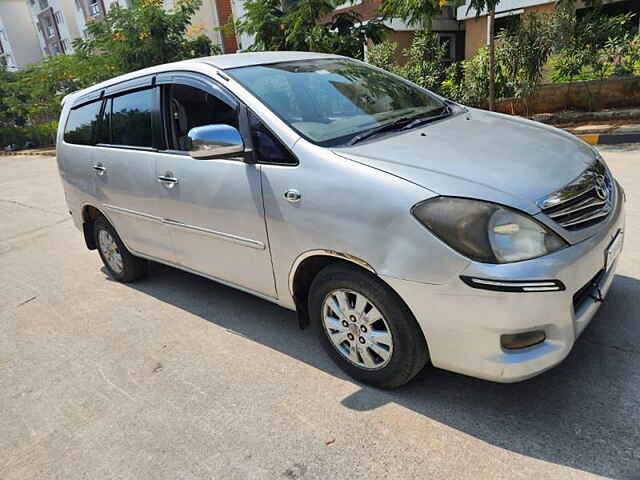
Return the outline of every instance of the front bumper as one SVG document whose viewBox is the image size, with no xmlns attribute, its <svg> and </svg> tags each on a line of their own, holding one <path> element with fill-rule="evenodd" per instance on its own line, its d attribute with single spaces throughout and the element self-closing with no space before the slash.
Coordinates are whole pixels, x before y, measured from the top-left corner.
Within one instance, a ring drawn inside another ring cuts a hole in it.
<svg viewBox="0 0 640 480">
<path fill-rule="evenodd" d="M 500 281 L 529 280 L 560 280 L 566 287 L 565 291 L 517 293 L 473 289 L 459 279 L 445 285 L 429 285 L 403 280 L 389 276 L 381 276 L 405 301 L 414 314 L 426 337 L 432 362 L 436 367 L 476 377 L 499 382 L 515 382 L 532 377 L 556 365 L 567 356 L 576 340 L 592 319 L 601 303 L 588 295 L 582 295 L 579 303 L 574 309 L 574 295 L 590 283 L 605 266 L 605 252 L 618 232 L 624 232 L 624 201 L 619 196 L 615 211 L 597 235 L 555 253 L 529 261 L 498 265 L 471 263 L 462 274 L 466 276 Z M 547 337 L 544 342 L 522 350 L 506 350 L 501 347 L 499 336 L 543 329 Z M 610 288 L 620 255 L 598 278 L 599 293 L 604 297 Z"/>
</svg>

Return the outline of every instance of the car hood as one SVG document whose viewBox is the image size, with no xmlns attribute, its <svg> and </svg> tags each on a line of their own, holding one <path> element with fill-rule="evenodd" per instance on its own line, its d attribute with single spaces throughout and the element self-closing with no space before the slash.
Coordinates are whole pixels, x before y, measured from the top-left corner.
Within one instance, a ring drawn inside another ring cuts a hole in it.
<svg viewBox="0 0 640 480">
<path fill-rule="evenodd" d="M 538 212 L 537 200 L 563 187 L 585 170 L 596 159 L 592 148 L 574 136 L 558 129 L 520 118 L 471 109 L 466 112 L 411 130 L 389 134 L 353 146 L 333 149 L 340 156 L 396 175 L 439 194 L 469 197 L 506 204 L 533 213 Z"/>
</svg>

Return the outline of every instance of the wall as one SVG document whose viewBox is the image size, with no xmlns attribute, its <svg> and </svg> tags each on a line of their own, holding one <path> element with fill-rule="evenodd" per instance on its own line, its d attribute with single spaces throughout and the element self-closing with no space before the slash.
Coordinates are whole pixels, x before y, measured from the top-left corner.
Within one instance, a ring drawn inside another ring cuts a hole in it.
<svg viewBox="0 0 640 480">
<path fill-rule="evenodd" d="M 18 0 L 4 0 L 0 2 L 0 26 L 3 30 L 6 38 L 6 42 L 3 42 L 5 53 L 11 56 L 11 66 L 15 68 L 20 68 L 28 64 L 35 63 L 43 59 L 42 52 L 39 44 L 35 27 L 31 20 L 31 15 L 25 2 Z"/>
<path fill-rule="evenodd" d="M 593 81 L 577 82 L 570 84 L 551 84 L 541 86 L 527 102 L 528 111 L 523 103 L 515 99 L 505 99 L 497 102 L 495 110 L 505 113 L 521 115 L 556 112 L 566 110 L 598 111 L 607 108 L 614 108 L 640 106 L 640 77 L 620 77 L 606 79 L 602 81 Z"/>
<path fill-rule="evenodd" d="M 479 49 L 487 45 L 487 21 L 488 17 L 486 15 L 479 17 L 475 17 L 465 20 L 465 29 L 466 33 L 465 46 L 465 58 L 473 57 Z M 545 14 L 553 12 L 555 7 L 555 3 L 547 3 L 525 8 L 523 14 L 530 13 Z"/>
<path fill-rule="evenodd" d="M 487 34 L 487 16 L 475 18 L 465 21 L 465 58 L 470 58 L 474 56 L 480 48 L 486 46 Z"/>
<path fill-rule="evenodd" d="M 393 42 L 397 44 L 397 48 L 396 52 L 395 59 L 400 65 L 406 63 L 407 58 L 403 53 L 406 49 L 410 47 L 414 36 L 414 32 L 406 31 L 394 31 L 385 34 L 385 40 Z"/>
<path fill-rule="evenodd" d="M 524 8 L 528 8 L 546 4 L 554 5 L 554 0 L 501 0 L 496 7 L 496 11 L 497 13 Z M 465 20 L 470 19 L 476 16 L 475 9 L 468 10 L 468 5 L 471 1 L 467 0 L 463 3 L 465 4 L 457 8 L 457 20 Z M 486 16 L 486 9 L 480 13 Z"/>
</svg>

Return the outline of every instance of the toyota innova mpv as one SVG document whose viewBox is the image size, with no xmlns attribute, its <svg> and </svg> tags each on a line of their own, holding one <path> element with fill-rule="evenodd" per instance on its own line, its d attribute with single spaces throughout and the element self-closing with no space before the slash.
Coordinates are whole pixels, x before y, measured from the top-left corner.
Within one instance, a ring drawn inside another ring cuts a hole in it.
<svg viewBox="0 0 640 480">
<path fill-rule="evenodd" d="M 65 97 L 57 139 L 57 159 L 70 212 L 89 249 L 97 249 L 111 277 L 129 283 L 144 275 L 149 260 L 180 268 L 242 290 L 296 311 L 301 325 L 314 325 L 327 352 L 343 369 L 358 380 L 386 389 L 405 384 L 428 363 L 440 368 L 498 382 L 512 382 L 529 378 L 563 361 L 596 312 L 612 282 L 624 236 L 624 192 L 596 150 L 566 132 L 524 119 L 461 106 L 369 64 L 335 55 L 291 52 L 267 52 L 216 56 L 158 66 L 112 79 Z"/>
</svg>

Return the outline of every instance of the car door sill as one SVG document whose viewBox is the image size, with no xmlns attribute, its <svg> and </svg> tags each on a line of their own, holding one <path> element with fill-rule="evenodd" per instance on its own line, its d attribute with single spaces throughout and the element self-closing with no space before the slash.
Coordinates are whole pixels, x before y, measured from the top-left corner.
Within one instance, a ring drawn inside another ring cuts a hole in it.
<svg viewBox="0 0 640 480">
<path fill-rule="evenodd" d="M 134 255 L 158 263 L 162 264 L 200 276 L 224 285 L 244 292 L 256 296 L 260 298 L 282 306 L 290 310 L 294 310 L 291 308 L 281 304 L 278 297 L 273 296 L 245 287 L 239 285 L 235 283 L 218 278 L 187 267 L 182 265 L 173 263 L 169 261 L 161 259 L 135 251 L 131 251 Z"/>
</svg>

